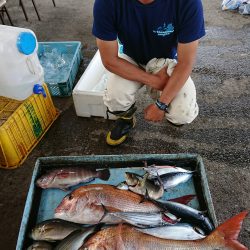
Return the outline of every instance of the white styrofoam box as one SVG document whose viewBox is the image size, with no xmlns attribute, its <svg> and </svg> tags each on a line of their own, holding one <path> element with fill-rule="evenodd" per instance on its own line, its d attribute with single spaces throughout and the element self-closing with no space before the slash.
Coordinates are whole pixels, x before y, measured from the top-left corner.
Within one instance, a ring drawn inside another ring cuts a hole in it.
<svg viewBox="0 0 250 250">
<path fill-rule="evenodd" d="M 106 111 L 107 109 L 103 102 L 103 97 L 106 81 L 106 73 L 105 75 L 106 70 L 102 63 L 99 51 L 97 51 L 87 68 L 73 90 L 73 99 L 75 107 L 76 113 L 79 116 L 86 117 L 97 116 L 106 118 Z M 114 119 L 116 117 L 109 116 L 110 119 Z"/>
</svg>

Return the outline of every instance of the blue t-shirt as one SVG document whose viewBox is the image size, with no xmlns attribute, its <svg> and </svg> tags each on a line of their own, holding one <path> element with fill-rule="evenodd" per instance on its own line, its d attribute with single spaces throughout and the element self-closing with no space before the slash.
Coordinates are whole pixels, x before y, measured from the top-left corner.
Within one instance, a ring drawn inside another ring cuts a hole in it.
<svg viewBox="0 0 250 250">
<path fill-rule="evenodd" d="M 93 35 L 102 40 L 108 41 L 112 41 L 118 38 L 123 45 L 123 49 L 124 53 L 131 57 L 138 63 L 145 64 L 152 58 L 175 58 L 177 49 L 178 42 L 183 43 L 188 43 L 196 40 L 205 35 L 204 25 L 203 10 L 201 0 L 155 0 L 149 4 L 143 4 L 137 0 L 95 0 L 94 8 L 93 12 L 94 16 L 93 29 Z"/>
</svg>

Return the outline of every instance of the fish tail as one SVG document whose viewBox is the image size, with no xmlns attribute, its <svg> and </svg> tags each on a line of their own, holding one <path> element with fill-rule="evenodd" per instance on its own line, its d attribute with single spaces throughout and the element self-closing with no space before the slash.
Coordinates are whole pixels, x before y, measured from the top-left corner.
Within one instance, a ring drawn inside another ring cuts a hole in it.
<svg viewBox="0 0 250 250">
<path fill-rule="evenodd" d="M 237 239 L 241 229 L 242 223 L 244 219 L 247 216 L 248 212 L 244 211 L 228 220 L 224 223 L 222 224 L 207 237 L 207 239 L 212 238 L 210 239 L 217 238 L 222 238 L 224 241 L 226 247 L 230 247 L 230 249 L 239 250 L 247 250 L 248 248 L 241 244 Z"/>
<path fill-rule="evenodd" d="M 98 177 L 101 179 L 106 181 L 107 180 L 110 178 L 110 173 L 109 169 L 106 169 L 98 171 Z"/>
<path fill-rule="evenodd" d="M 173 199 L 168 200 L 171 201 L 179 203 L 186 205 L 187 204 L 197 196 L 195 195 L 188 195 L 180 197 Z"/>
</svg>

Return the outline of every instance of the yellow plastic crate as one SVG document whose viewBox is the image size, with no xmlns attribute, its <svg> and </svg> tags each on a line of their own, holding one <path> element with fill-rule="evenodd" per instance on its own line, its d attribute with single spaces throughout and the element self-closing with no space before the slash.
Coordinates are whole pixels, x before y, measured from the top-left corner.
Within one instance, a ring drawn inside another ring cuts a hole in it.
<svg viewBox="0 0 250 250">
<path fill-rule="evenodd" d="M 0 96 L 0 168 L 12 169 L 21 165 L 35 146 L 36 146 L 43 136 L 57 118 L 59 114 L 58 110 L 55 108 L 46 84 L 43 84 L 47 96 L 45 99 L 42 94 L 38 95 L 34 94 L 24 101 L 22 102 Z"/>
</svg>

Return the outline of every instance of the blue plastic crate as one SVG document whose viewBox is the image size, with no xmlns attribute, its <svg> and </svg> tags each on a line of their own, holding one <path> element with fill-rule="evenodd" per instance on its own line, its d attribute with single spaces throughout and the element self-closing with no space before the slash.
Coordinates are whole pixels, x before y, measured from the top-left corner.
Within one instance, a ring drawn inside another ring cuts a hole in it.
<svg viewBox="0 0 250 250">
<path fill-rule="evenodd" d="M 73 88 L 75 84 L 75 79 L 82 59 L 81 42 L 77 41 L 69 41 L 65 42 L 39 42 L 38 55 L 39 59 L 46 53 L 51 53 L 53 49 L 56 49 L 59 53 L 64 54 L 70 57 L 70 64 L 65 74 L 56 74 L 53 78 L 49 78 L 45 70 L 45 82 L 47 85 L 52 96 L 57 96 L 62 97 L 67 96 L 71 96 Z"/>
<path fill-rule="evenodd" d="M 179 185 L 164 193 L 164 199 L 176 198 L 184 195 L 195 194 L 197 197 L 188 204 L 192 207 L 203 211 L 207 211 L 209 217 L 215 226 L 218 226 L 211 196 L 208 184 L 204 165 L 201 156 L 194 154 L 144 154 L 140 155 L 134 154 L 129 155 L 106 155 L 84 156 L 60 156 L 39 158 L 37 161 L 34 169 L 21 224 L 17 243 L 16 250 L 24 250 L 33 242 L 28 236 L 31 229 L 38 223 L 47 219 L 53 218 L 54 211 L 65 195 L 80 186 L 97 183 L 101 183 L 110 184 L 115 186 L 124 180 L 124 172 L 129 171 L 139 174 L 144 174 L 143 165 L 146 160 L 148 164 L 173 165 L 190 170 L 196 170 L 196 174 L 187 182 Z M 65 192 L 58 189 L 42 189 L 36 186 L 35 183 L 38 178 L 47 171 L 60 166 L 66 166 L 91 167 L 96 169 L 105 168 L 109 168 L 111 175 L 108 181 L 104 181 L 97 179 L 90 183 L 78 185 Z"/>
</svg>

